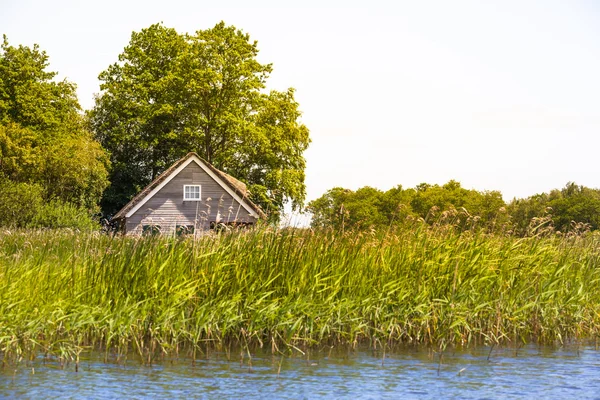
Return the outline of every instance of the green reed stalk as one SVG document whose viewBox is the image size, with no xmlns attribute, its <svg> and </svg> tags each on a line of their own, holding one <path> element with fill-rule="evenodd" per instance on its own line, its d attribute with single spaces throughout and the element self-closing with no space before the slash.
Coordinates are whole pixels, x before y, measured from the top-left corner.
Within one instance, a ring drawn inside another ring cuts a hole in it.
<svg viewBox="0 0 600 400">
<path fill-rule="evenodd" d="M 207 344 L 271 345 L 274 349 L 328 343 L 423 343 L 443 347 L 450 344 L 525 342 L 532 340 L 543 343 L 597 337 L 600 326 L 600 236 L 591 234 L 584 237 L 514 238 L 418 227 L 411 230 L 375 233 L 261 229 L 204 236 L 195 241 L 169 238 L 134 238 L 65 231 L 21 231 L 0 233 L 0 351 L 5 359 L 42 353 L 75 360 L 83 349 L 93 348 L 122 354 L 133 350 L 150 363 L 157 354 L 173 354 L 184 348 L 202 351 Z"/>
</svg>

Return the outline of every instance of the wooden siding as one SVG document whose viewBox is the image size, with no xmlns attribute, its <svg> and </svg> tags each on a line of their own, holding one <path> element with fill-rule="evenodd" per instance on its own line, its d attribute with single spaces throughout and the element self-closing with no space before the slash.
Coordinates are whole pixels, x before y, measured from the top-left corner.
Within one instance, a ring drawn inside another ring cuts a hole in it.
<svg viewBox="0 0 600 400">
<path fill-rule="evenodd" d="M 173 233 L 177 225 L 195 225 L 197 230 L 208 230 L 211 222 L 216 222 L 218 212 L 221 216 L 221 222 L 242 222 L 247 223 L 256 221 L 224 188 L 211 177 L 199 166 L 195 162 L 191 163 L 169 182 L 130 217 L 126 219 L 126 233 L 141 234 L 143 225 L 160 225 L 162 233 Z M 183 185 L 201 185 L 201 201 L 183 201 Z"/>
</svg>

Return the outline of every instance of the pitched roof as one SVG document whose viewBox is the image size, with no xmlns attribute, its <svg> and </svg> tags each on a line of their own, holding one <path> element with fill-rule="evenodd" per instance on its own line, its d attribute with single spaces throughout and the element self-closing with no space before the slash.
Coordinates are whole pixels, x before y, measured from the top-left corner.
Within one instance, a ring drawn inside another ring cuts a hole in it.
<svg viewBox="0 0 600 400">
<path fill-rule="evenodd" d="M 125 218 L 129 212 L 142 202 L 149 198 L 152 192 L 164 182 L 170 179 L 174 172 L 191 158 L 195 158 L 197 162 L 200 162 L 217 176 L 223 182 L 216 181 L 222 185 L 225 185 L 241 198 L 241 200 L 253 210 L 260 218 L 265 218 L 266 216 L 262 209 L 252 202 L 248 197 L 250 193 L 247 189 L 244 183 L 229 175 L 217 169 L 201 158 L 195 152 L 191 152 L 177 161 L 155 179 L 134 197 L 120 210 L 112 217 L 113 220 Z"/>
</svg>

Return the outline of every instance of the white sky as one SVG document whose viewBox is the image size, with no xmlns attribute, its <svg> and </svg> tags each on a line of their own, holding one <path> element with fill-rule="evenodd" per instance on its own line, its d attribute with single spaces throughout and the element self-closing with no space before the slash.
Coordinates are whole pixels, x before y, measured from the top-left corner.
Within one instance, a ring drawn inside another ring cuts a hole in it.
<svg viewBox="0 0 600 400">
<path fill-rule="evenodd" d="M 386 190 L 399 184 L 410 188 L 422 182 L 442 184 L 454 178 L 467 188 L 501 191 L 507 200 L 563 187 L 569 181 L 592 187 L 600 186 L 600 3 L 589 1 L 312 1 L 154 1 L 64 1 L 0 0 L 0 33 L 7 34 L 10 44 L 39 45 L 50 55 L 50 68 L 78 85 L 79 100 L 84 108 L 92 108 L 93 94 L 99 91 L 98 74 L 112 64 L 129 41 L 131 33 L 160 21 L 182 33 L 209 28 L 222 20 L 250 34 L 259 43 L 260 61 L 275 65 L 267 87 L 280 90 L 293 86 L 313 141 L 306 155 L 308 201 L 337 186 L 353 189 L 368 185 Z"/>
</svg>

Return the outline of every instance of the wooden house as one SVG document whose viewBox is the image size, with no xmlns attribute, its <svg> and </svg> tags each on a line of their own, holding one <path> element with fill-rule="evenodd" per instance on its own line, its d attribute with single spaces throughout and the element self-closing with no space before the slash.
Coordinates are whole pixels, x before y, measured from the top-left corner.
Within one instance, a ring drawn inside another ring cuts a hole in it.
<svg viewBox="0 0 600 400">
<path fill-rule="evenodd" d="M 245 184 L 225 173 L 218 170 L 194 153 L 188 153 L 160 175 L 123 207 L 111 220 L 119 222 L 120 230 L 126 234 L 145 234 L 149 233 L 176 234 L 194 233 L 215 228 L 220 224 L 231 225 L 251 225 L 265 216 L 261 209 L 249 200 Z"/>
</svg>

